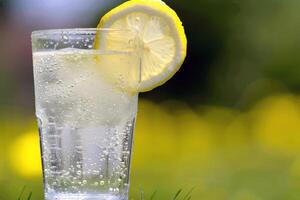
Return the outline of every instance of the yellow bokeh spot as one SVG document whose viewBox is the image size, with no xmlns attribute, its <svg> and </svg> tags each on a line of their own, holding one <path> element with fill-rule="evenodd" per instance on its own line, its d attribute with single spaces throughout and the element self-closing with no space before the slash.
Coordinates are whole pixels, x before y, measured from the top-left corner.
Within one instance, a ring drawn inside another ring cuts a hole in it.
<svg viewBox="0 0 300 200">
<path fill-rule="evenodd" d="M 4 160 L 3 162 L 4 158 L 4 155 L 1 153 L 3 152 L 1 148 L 0 151 L 0 180 L 2 176 L 3 166 Z"/>
<path fill-rule="evenodd" d="M 298 105 L 296 100 L 293 96 L 288 95 L 284 96 L 278 96 L 268 98 L 258 105 L 256 109 L 253 113 L 253 118 L 255 121 L 253 130 L 258 140 L 263 147 L 271 152 L 277 153 L 282 153 L 286 155 L 291 155 L 298 154 L 300 150 L 300 114 Z"/>
<path fill-rule="evenodd" d="M 213 132 L 212 133 L 212 128 L 208 122 L 190 109 L 186 109 L 181 112 L 178 112 L 176 117 L 177 119 L 177 131 L 180 138 L 180 145 L 178 145 L 180 148 L 178 154 L 182 154 L 181 158 L 187 162 L 187 158 L 195 162 L 195 159 L 203 164 L 212 157 L 216 148 L 216 145 Z"/>
<path fill-rule="evenodd" d="M 9 155 L 9 157 L 10 163 L 13 169 L 19 174 L 25 177 L 33 177 L 40 176 L 42 172 L 41 161 L 40 155 L 39 144 L 38 133 L 33 131 L 29 132 L 22 135 L 13 142 L 10 148 Z"/>
<path fill-rule="evenodd" d="M 138 164 L 144 164 L 149 162 L 149 157 L 155 158 L 158 160 L 163 160 L 168 158 L 173 155 L 176 148 L 176 138 L 174 138 L 174 133 L 176 129 L 174 119 L 169 113 L 165 111 L 158 105 L 146 100 L 141 100 L 139 104 L 139 111 L 137 119 L 137 124 L 135 132 L 135 140 L 134 155 L 136 160 Z"/>
</svg>

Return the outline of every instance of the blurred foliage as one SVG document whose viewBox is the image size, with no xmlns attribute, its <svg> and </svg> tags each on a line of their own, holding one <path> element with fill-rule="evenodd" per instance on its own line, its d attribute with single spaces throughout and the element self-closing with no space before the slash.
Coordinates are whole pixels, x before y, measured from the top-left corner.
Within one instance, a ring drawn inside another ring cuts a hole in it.
<svg viewBox="0 0 300 200">
<path fill-rule="evenodd" d="M 176 0 L 168 0 L 168 4 L 175 9 L 181 18 L 185 27 L 188 39 L 188 55 L 185 64 L 175 78 L 157 90 L 144 95 L 148 98 L 158 101 L 167 99 L 171 96 L 182 99 L 190 104 L 207 103 L 212 103 L 234 107 L 245 108 L 270 94 L 289 90 L 293 92 L 299 92 L 300 86 L 300 60 L 298 54 L 300 47 L 299 35 L 300 31 L 299 21 L 300 17 L 299 11 L 300 1 L 262 0 L 253 0 L 249 1 L 237 0 L 203 0 L 199 1 L 191 0 L 180 1 Z"/>
<path fill-rule="evenodd" d="M 149 199 L 151 194 L 157 190 L 156 199 L 169 199 L 180 187 L 187 191 L 194 186 L 193 199 L 217 200 L 287 200 L 299 199 L 300 191 L 300 97 L 288 94 L 281 94 L 268 97 L 259 102 L 247 111 L 242 112 L 237 110 L 215 106 L 201 106 L 193 108 L 179 101 L 171 101 L 156 103 L 143 99 L 140 102 L 135 138 L 131 183 L 131 199 L 139 199 L 141 190 L 145 190 L 145 199 Z M 0 200 L 16 199 L 25 184 L 27 193 L 33 192 L 32 199 L 41 199 L 43 194 L 37 128 L 33 119 L 24 120 L 23 116 L 13 116 L 8 118 L 9 114 L 1 120 L 0 151 Z M 3 148 L 8 149 L 7 153 L 3 153 Z"/>
</svg>

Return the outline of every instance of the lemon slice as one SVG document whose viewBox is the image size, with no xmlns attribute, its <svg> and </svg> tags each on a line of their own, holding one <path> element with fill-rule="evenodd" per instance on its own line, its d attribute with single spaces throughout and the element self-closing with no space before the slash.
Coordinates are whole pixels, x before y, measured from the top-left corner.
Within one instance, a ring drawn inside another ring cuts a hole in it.
<svg viewBox="0 0 300 200">
<path fill-rule="evenodd" d="M 105 15 L 100 21 L 98 28 L 122 29 L 131 30 L 127 32 L 109 32 L 104 35 L 96 35 L 95 48 L 101 48 L 123 50 L 136 50 L 140 58 L 140 81 L 138 89 L 139 92 L 145 92 L 163 84 L 171 78 L 180 68 L 186 56 L 187 42 L 183 26 L 175 11 L 173 10 L 163 2 L 159 0 L 130 0 L 113 9 Z"/>
</svg>

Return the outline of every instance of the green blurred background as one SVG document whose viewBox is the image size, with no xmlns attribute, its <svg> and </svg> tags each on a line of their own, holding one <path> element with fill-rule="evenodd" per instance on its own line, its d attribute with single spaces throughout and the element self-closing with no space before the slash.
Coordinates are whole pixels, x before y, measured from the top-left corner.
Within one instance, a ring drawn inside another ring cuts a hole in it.
<svg viewBox="0 0 300 200">
<path fill-rule="evenodd" d="M 168 4 L 177 11 L 184 24 L 188 39 L 188 55 L 183 66 L 173 79 L 153 91 L 141 95 L 136 129 L 131 180 L 131 199 L 138 199 L 141 190 L 145 191 L 146 200 L 156 190 L 156 199 L 161 200 L 171 199 L 180 187 L 186 191 L 195 188 L 192 194 L 194 200 L 300 200 L 300 36 L 300 1 L 294 0 L 168 0 Z M 111 8 L 123 2 L 116 0 L 0 0 L 0 200 L 16 200 L 25 185 L 25 197 L 32 190 L 32 200 L 41 200 L 43 195 L 37 127 L 34 114 L 34 99 L 30 37 L 31 30 L 50 28 L 95 27 L 100 17 Z"/>
</svg>

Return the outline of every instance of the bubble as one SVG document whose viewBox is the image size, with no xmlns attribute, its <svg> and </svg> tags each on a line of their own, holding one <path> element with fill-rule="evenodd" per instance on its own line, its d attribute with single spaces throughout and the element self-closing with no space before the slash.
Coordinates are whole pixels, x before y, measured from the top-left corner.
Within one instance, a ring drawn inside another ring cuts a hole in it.
<svg viewBox="0 0 300 200">
<path fill-rule="evenodd" d="M 61 80 L 57 80 L 56 84 L 62 84 L 64 82 Z"/>
<path fill-rule="evenodd" d="M 64 176 L 68 176 L 70 174 L 67 170 L 64 174 Z"/>
<path fill-rule="evenodd" d="M 106 183 L 104 181 L 100 181 L 100 185 L 104 185 Z"/>
<path fill-rule="evenodd" d="M 108 155 L 109 152 L 106 150 L 104 150 L 103 153 L 104 155 Z"/>
<path fill-rule="evenodd" d="M 115 191 L 113 190 L 115 189 L 110 187 L 109 190 L 111 192 Z"/>
<path fill-rule="evenodd" d="M 85 184 L 87 183 L 87 180 L 83 180 L 82 183 Z"/>
</svg>

